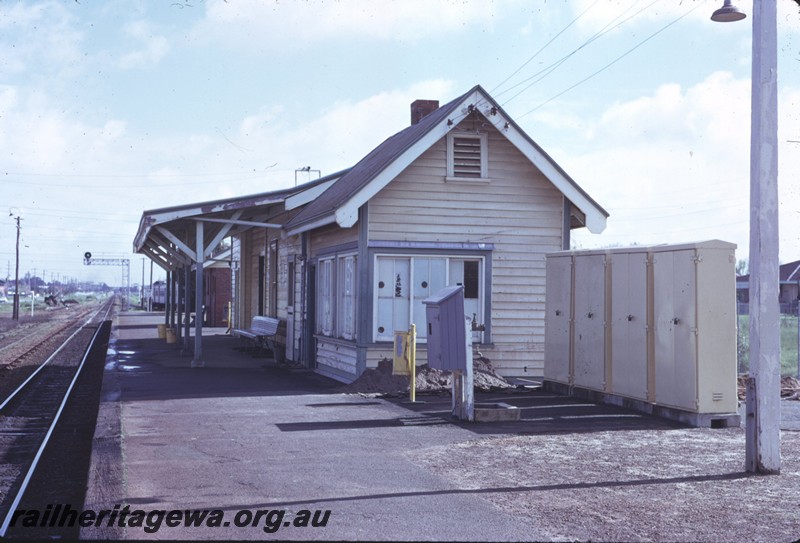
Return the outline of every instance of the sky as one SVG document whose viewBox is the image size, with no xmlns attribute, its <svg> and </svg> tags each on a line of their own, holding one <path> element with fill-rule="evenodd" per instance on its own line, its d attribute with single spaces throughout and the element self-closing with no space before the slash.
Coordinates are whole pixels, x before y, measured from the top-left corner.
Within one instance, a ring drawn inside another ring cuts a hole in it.
<svg viewBox="0 0 800 543">
<path fill-rule="evenodd" d="M 737 259 L 747 259 L 749 248 L 750 65 L 752 36 L 751 0 L 735 2 L 749 17 L 737 23 L 714 23 L 708 18 L 723 0 L 258 0 L 91 0 L 29 1 L 0 0 L 0 277 L 14 274 L 16 217 L 21 217 L 20 273 L 61 280 L 71 278 L 121 284 L 121 268 L 83 265 L 83 254 L 131 260 L 131 283 L 149 282 L 150 261 L 131 252 L 142 211 L 287 188 L 318 175 L 295 170 L 308 167 L 325 175 L 351 166 L 380 143 L 409 124 L 409 104 L 417 98 L 447 102 L 478 84 L 585 190 L 611 214 L 603 234 L 572 231 L 576 249 L 718 240 L 737 243 Z M 800 7 L 792 0 L 778 0 L 778 27 L 780 262 L 800 260 Z"/>
</svg>

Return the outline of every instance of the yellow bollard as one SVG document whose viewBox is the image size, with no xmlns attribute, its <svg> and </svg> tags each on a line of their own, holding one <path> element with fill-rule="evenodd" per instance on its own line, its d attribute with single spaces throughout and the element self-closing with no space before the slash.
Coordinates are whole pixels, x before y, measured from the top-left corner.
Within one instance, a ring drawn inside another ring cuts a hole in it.
<svg viewBox="0 0 800 543">
<path fill-rule="evenodd" d="M 412 323 L 408 332 L 404 332 L 394 331 L 394 338 L 392 375 L 409 375 L 409 381 L 410 401 L 415 403 L 416 373 L 416 327 Z"/>
</svg>

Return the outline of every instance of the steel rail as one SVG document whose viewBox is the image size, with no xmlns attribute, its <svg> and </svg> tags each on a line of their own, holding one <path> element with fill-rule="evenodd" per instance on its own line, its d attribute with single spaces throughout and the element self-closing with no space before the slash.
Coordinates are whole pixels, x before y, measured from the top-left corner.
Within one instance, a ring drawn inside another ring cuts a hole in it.
<svg viewBox="0 0 800 543">
<path fill-rule="evenodd" d="M 60 351 L 97 316 L 100 311 L 98 311 L 85 322 L 50 355 L 29 377 L 6 398 L 0 405 L 0 412 L 11 402 L 16 395 L 24 389 L 27 385 L 41 370 L 45 368 Z"/>
<path fill-rule="evenodd" d="M 13 347 L 25 341 L 29 337 L 24 335 L 22 337 L 0 347 L 0 353 Z M 69 324 L 65 325 L 62 324 L 62 328 L 55 333 L 61 332 L 69 326 Z M 51 324 L 56 324 L 56 328 L 58 325 L 58 323 L 51 321 Z M 90 313 L 92 311 L 88 311 L 86 314 Z"/>
<path fill-rule="evenodd" d="M 46 434 L 35 455 L 33 461 L 29 467 L 25 477 L 0 527 L 0 538 L 4 537 L 7 531 L 11 521 L 33 475 L 40 459 L 58 422 L 67 402 L 69 399 L 73 388 L 79 377 L 87 359 L 92 351 L 98 335 L 102 327 L 102 320 L 95 331 L 83 357 L 65 393 L 61 403 Z M 83 330 L 102 310 L 102 308 L 85 323 L 71 336 L 62 345 L 59 350 L 71 340 L 78 332 Z M 109 304 L 109 309 L 107 310 L 103 320 L 107 317 L 113 304 Z M 2 404 L 5 406 L 8 402 L 8 400 Z M 30 377 L 23 385 L 30 380 Z M 16 394 L 19 389 L 13 393 Z M 52 359 L 52 355 L 48 360 Z"/>
</svg>

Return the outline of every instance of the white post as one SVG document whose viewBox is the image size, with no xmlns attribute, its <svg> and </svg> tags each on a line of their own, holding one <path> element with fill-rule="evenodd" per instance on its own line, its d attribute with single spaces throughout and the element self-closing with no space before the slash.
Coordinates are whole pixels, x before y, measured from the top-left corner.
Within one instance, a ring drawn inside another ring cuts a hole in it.
<svg viewBox="0 0 800 543">
<path fill-rule="evenodd" d="M 747 424 L 754 424 L 753 428 L 748 428 L 746 443 L 746 471 L 762 473 L 780 473 L 780 331 L 778 293 L 779 284 L 777 158 L 777 19 L 775 0 L 753 1 L 753 19 L 750 202 L 750 287 L 750 377 L 754 382 L 756 408 L 753 417 L 748 417 Z"/>
<path fill-rule="evenodd" d="M 204 367 L 202 355 L 202 334 L 203 312 L 204 290 L 203 278 L 204 266 L 204 225 L 203 221 L 196 221 L 196 255 L 195 298 L 195 341 L 194 356 L 190 367 Z"/>
<path fill-rule="evenodd" d="M 465 315 L 466 325 L 466 331 L 465 335 L 466 339 L 466 367 L 464 375 L 464 383 L 465 415 L 467 420 L 474 421 L 474 389 L 473 366 L 472 333 L 471 321 L 469 317 Z"/>
</svg>

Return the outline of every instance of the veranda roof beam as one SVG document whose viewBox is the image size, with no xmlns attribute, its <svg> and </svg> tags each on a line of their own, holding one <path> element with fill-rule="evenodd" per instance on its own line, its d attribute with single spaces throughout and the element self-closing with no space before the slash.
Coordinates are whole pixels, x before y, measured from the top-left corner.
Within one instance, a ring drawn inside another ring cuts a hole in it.
<svg viewBox="0 0 800 543">
<path fill-rule="evenodd" d="M 165 237 L 179 248 L 183 253 L 190 257 L 191 261 L 197 261 L 197 256 L 196 252 L 192 250 L 189 246 L 167 229 L 161 226 L 156 225 L 154 228 Z"/>
</svg>

